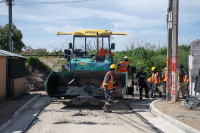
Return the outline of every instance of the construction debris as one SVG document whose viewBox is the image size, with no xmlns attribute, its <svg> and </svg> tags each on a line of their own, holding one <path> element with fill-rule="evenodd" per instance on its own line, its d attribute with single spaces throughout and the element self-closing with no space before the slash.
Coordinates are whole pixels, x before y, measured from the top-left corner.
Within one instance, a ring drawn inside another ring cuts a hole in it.
<svg viewBox="0 0 200 133">
<path fill-rule="evenodd" d="M 190 110 L 199 110 L 200 112 L 200 99 L 196 98 L 197 97 L 193 97 L 191 98 L 187 98 L 184 103 L 185 107 L 186 107 Z"/>
<path fill-rule="evenodd" d="M 100 96 L 102 95 L 96 92 L 98 89 L 98 88 L 92 85 L 85 85 L 81 87 L 71 86 L 69 86 L 69 88 L 66 93 L 68 95 L 72 95 L 87 96 Z"/>
</svg>

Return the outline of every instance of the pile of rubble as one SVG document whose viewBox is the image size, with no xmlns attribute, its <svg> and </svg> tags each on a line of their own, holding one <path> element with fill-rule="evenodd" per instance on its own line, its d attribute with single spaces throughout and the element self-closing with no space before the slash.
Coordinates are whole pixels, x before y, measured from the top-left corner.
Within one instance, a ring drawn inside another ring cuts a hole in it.
<svg viewBox="0 0 200 133">
<path fill-rule="evenodd" d="M 85 85 L 81 87 L 71 86 L 69 86 L 69 88 L 66 93 L 68 95 L 72 95 L 87 96 L 100 96 L 102 95 L 97 92 L 98 90 L 98 88 L 92 85 Z"/>
<path fill-rule="evenodd" d="M 190 97 L 192 98 L 187 98 L 184 103 L 186 108 L 188 108 L 190 110 L 199 110 L 200 112 L 200 99 L 199 99 L 196 97 Z"/>
</svg>

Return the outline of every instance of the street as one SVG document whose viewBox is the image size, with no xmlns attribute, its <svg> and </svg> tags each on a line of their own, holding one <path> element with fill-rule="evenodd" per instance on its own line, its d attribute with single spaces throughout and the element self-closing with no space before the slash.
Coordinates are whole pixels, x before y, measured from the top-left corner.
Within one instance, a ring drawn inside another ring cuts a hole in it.
<svg viewBox="0 0 200 133">
<path fill-rule="evenodd" d="M 144 102 L 149 104 L 152 100 L 145 99 L 141 102 L 138 98 L 126 98 L 121 100 L 117 103 L 113 103 L 111 107 L 113 111 L 112 113 L 105 113 L 101 106 L 66 106 L 61 103 L 54 102 L 47 106 L 38 118 L 34 123 L 27 131 L 29 133 L 63 133 L 67 132 L 72 133 L 109 133 L 107 132 L 114 133 L 119 133 L 123 132 L 128 133 L 141 133 L 148 132 L 146 133 L 164 132 L 175 133 L 178 131 L 179 133 L 183 132 L 183 131 L 174 126 L 167 122 L 157 117 L 149 112 L 147 104 L 139 104 Z M 33 114 L 31 109 L 28 109 L 19 119 L 12 124 L 10 128 L 7 129 L 4 133 L 23 131 L 28 124 L 40 109 L 35 110 Z M 49 96 L 44 96 L 35 101 L 31 106 L 31 108 L 35 106 L 41 105 L 50 100 Z M 142 109 L 139 109 L 143 111 L 137 114 L 126 105 L 130 104 L 133 109 L 134 107 L 137 112 L 138 105 L 134 106 L 134 103 L 141 105 Z M 143 115 L 144 119 L 148 120 L 151 124 L 146 123 L 145 121 L 138 116 L 138 114 Z M 154 124 L 155 128 L 152 126 Z"/>
</svg>

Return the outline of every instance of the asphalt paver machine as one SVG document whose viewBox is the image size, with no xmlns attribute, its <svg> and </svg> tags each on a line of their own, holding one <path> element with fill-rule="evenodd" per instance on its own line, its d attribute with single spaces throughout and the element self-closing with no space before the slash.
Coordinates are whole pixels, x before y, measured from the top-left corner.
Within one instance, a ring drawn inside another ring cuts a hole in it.
<svg viewBox="0 0 200 133">
<path fill-rule="evenodd" d="M 104 93 L 97 93 L 94 88 L 99 88 L 102 84 L 105 75 L 109 69 L 110 66 L 113 62 L 113 58 L 110 51 L 115 49 L 115 43 L 110 44 L 110 40 L 112 35 L 122 35 L 127 36 L 127 33 L 115 33 L 108 30 L 80 30 L 73 32 L 58 32 L 57 35 L 73 35 L 73 43 L 69 43 L 69 49 L 64 50 L 64 56 L 68 63 L 62 65 L 62 72 L 52 71 L 49 75 L 46 81 L 46 90 L 49 96 L 58 98 L 60 98 L 56 100 L 62 102 L 65 104 L 80 105 L 87 104 L 92 105 L 96 105 L 100 104 L 104 102 Z M 132 87 L 128 87 L 128 73 L 114 73 L 115 80 L 121 85 L 113 91 L 115 98 L 123 98 L 126 94 L 133 95 L 133 83 Z M 96 48 L 95 54 L 88 55 L 87 46 L 87 38 L 95 38 L 97 43 Z M 108 43 L 108 53 L 104 56 L 98 56 L 99 49 L 103 47 L 105 39 Z M 85 42 L 83 49 L 77 48 L 78 43 L 77 38 L 82 38 Z M 102 44 L 99 44 L 99 39 L 102 39 Z M 84 95 L 88 93 L 90 95 Z"/>
</svg>

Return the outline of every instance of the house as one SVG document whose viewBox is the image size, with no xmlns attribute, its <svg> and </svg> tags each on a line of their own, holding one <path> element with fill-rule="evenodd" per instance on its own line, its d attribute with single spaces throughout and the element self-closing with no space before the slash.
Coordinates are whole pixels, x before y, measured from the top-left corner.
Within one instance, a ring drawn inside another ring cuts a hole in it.
<svg viewBox="0 0 200 133">
<path fill-rule="evenodd" d="M 195 96 L 197 95 L 195 91 L 194 90 L 195 86 L 196 78 L 199 74 L 200 70 L 200 41 L 198 38 L 197 40 L 192 42 L 190 46 L 190 48 L 189 46 L 191 52 L 189 58 L 189 71 L 190 87 L 190 94 L 191 96 Z"/>
<path fill-rule="evenodd" d="M 25 67 L 25 61 L 27 58 L 23 56 L 16 54 L 3 50 L 0 49 L 0 100 L 13 99 L 15 99 L 21 96 L 25 93 L 26 87 Z"/>
</svg>

